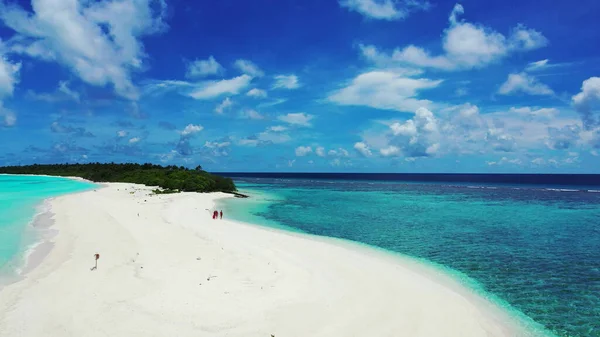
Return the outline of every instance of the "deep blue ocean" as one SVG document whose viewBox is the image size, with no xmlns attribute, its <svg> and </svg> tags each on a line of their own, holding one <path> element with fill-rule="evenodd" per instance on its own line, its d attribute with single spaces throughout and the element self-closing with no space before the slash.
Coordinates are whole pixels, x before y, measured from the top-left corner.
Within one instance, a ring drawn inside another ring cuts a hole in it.
<svg viewBox="0 0 600 337">
<path fill-rule="evenodd" d="M 242 221 L 319 235 L 351 240 L 416 258 L 453 276 L 466 286 L 496 303 L 543 335 L 566 336 L 600 336 L 600 189 L 598 176 L 574 176 L 553 181 L 548 177 L 493 179 L 475 181 L 433 182 L 373 180 L 343 176 L 341 180 L 321 179 L 299 175 L 253 178 L 247 176 L 234 178 L 241 192 L 250 194 L 251 198 L 227 200 L 224 205 L 226 216 Z"/>
<path fill-rule="evenodd" d="M 0 273 L 9 273 L 20 267 L 23 262 L 22 257 L 26 250 L 39 239 L 31 224 L 36 214 L 41 211 L 40 207 L 44 199 L 69 193 L 78 192 L 93 188 L 94 184 L 63 178 L 39 176 L 26 176 L 0 175 Z"/>
</svg>

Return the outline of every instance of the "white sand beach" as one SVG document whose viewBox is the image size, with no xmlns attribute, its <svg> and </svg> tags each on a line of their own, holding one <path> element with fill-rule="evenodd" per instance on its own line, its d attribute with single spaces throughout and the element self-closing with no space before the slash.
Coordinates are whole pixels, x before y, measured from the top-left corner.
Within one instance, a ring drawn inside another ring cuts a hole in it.
<svg viewBox="0 0 600 337">
<path fill-rule="evenodd" d="M 52 249 L 45 249 L 44 254 L 32 254 L 32 267 L 21 280 L 0 289 L 0 336 L 20 337 L 101 336 L 213 336 L 316 337 L 375 336 L 446 337 L 516 336 L 523 335 L 509 317 L 489 303 L 434 273 L 421 271 L 416 265 L 393 256 L 339 241 L 280 231 L 226 220 L 213 220 L 208 209 L 212 210 L 216 199 L 230 196 L 222 193 L 208 194 L 188 193 L 150 196 L 150 188 L 138 185 L 110 183 L 96 190 L 52 199 L 50 203 L 57 235 L 52 238 Z M 94 253 L 99 253 L 98 269 L 91 271 Z"/>
</svg>

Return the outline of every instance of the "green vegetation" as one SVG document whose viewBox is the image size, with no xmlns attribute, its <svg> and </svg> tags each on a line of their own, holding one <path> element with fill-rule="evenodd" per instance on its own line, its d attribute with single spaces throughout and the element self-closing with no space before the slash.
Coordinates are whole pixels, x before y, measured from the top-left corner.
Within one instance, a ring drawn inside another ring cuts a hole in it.
<svg viewBox="0 0 600 337">
<path fill-rule="evenodd" d="M 158 193 L 173 193 L 177 191 L 198 192 L 223 192 L 232 193 L 237 190 L 231 178 L 227 178 L 211 174 L 202 170 L 201 166 L 191 169 L 174 166 L 163 166 L 151 164 L 139 164 L 91 163 L 89 164 L 64 164 L 44 165 L 16 166 L 0 167 L 0 173 L 13 174 L 27 174 L 80 177 L 95 182 L 121 182 L 143 184 L 149 186 L 159 186 Z"/>
</svg>

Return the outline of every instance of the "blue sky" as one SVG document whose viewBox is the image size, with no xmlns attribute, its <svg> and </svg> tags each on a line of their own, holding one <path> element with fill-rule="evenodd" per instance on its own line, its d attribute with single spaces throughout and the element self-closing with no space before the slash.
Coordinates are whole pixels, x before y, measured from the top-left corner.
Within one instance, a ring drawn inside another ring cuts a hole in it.
<svg viewBox="0 0 600 337">
<path fill-rule="evenodd" d="M 84 0 L 37 0 L 0 2 L 0 164 L 87 162 L 148 162 L 202 167 L 214 171 L 375 172 L 495 172 L 600 173 L 600 26 L 597 22 L 600 1 L 585 0 L 577 2 L 556 1 L 542 5 L 537 1 L 345 0 L 216 1 L 148 0 L 94 1 Z"/>
</svg>

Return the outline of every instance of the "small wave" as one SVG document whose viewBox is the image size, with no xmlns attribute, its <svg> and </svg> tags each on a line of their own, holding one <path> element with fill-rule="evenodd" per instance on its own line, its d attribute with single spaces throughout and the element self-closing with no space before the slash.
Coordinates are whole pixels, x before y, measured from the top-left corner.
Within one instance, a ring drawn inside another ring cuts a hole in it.
<svg viewBox="0 0 600 337">
<path fill-rule="evenodd" d="M 564 192 L 580 192 L 580 190 L 574 189 L 563 189 L 551 188 L 547 188 L 543 190 L 547 191 Z"/>
<path fill-rule="evenodd" d="M 587 192 L 592 193 L 600 193 L 600 190 L 587 190 Z"/>
</svg>

